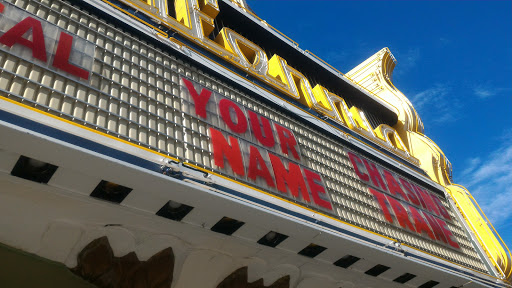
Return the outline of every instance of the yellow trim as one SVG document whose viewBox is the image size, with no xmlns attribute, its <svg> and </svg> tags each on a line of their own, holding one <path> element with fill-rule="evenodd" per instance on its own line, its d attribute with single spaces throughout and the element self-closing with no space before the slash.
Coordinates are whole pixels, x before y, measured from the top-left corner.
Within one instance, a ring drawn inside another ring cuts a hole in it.
<svg viewBox="0 0 512 288">
<path fill-rule="evenodd" d="M 305 50 L 305 52 L 313 56 L 339 73 L 343 76 L 350 80 L 353 83 L 367 91 L 370 95 L 372 95 L 376 97 L 380 100 L 386 103 L 392 107 L 396 109 L 396 107 L 388 102 L 384 99 L 382 99 L 372 92 L 363 86 L 358 83 L 360 82 L 356 82 L 349 77 L 332 66 L 319 57 L 308 50 Z M 398 114 L 398 111 L 394 111 L 395 114 Z"/>
<path fill-rule="evenodd" d="M 135 2 L 143 2 L 148 6 L 150 6 L 154 8 L 158 11 L 158 9 L 157 8 L 153 6 L 152 0 L 134 0 L 136 1 L 128 0 L 119 0 L 122 2 L 126 5 L 131 5 L 135 6 L 138 10 L 141 10 L 147 13 L 154 14 L 153 12 L 147 10 L 145 7 L 141 6 Z M 129 4 L 125 3 L 128 2 Z M 106 1 L 108 0 L 103 0 Z"/>
<path fill-rule="evenodd" d="M 116 140 L 132 146 L 163 157 L 171 159 L 175 161 L 180 161 L 178 159 L 173 157 L 150 149 L 133 143 L 113 136 L 109 134 L 84 126 L 60 117 L 56 116 L 44 111 L 31 107 L 26 104 L 15 101 L 4 96 L 0 95 L 0 100 L 3 100 L 19 106 L 23 107 L 50 117 L 54 119 L 59 120 L 77 127 L 96 133 L 114 140 Z"/>
<path fill-rule="evenodd" d="M 508 247 L 502 239 L 501 237 L 495 229 L 494 227 L 481 208 L 478 203 L 473 197 L 472 195 L 468 193 L 468 195 L 473 201 L 476 205 L 481 213 L 484 217 L 486 221 L 487 224 L 491 226 L 492 229 L 496 234 L 506 249 L 510 256 L 510 254 L 511 254 L 509 249 L 508 248 Z M 463 185 L 454 184 L 457 186 L 461 186 Z"/>
<path fill-rule="evenodd" d="M 354 82 L 357 84 L 362 87 L 363 87 L 361 83 L 365 80 L 370 77 L 371 77 L 375 76 L 371 73 L 368 73 L 367 75 L 362 78 L 357 82 Z M 349 79 L 353 82 L 355 81 L 350 78 Z M 370 64 L 372 63 L 369 63 L 369 64 L 365 66 L 365 67 L 369 65 Z"/>
<path fill-rule="evenodd" d="M 478 208 L 480 212 L 484 217 L 486 221 L 487 226 L 490 226 L 496 237 L 497 235 L 498 237 L 498 238 L 503 246 L 506 250 L 508 253 L 509 258 L 511 254 L 509 249 L 505 242 L 504 242 L 499 234 L 495 229 L 491 222 L 487 217 L 477 202 L 470 193 L 467 194 L 473 202 Z M 505 279 L 508 280 L 509 284 L 512 277 L 512 270 L 511 270 L 507 273 L 509 274 L 504 275 Z M 511 265 L 509 262 L 509 266 Z"/>
<path fill-rule="evenodd" d="M 512 267 L 510 250 L 487 217 L 477 202 L 471 194 L 464 186 L 457 184 L 452 184 L 452 188 L 448 187 L 448 190 L 451 196 L 454 200 L 461 213 L 480 243 L 482 248 L 488 256 L 492 263 L 503 276 L 506 282 L 511 283 L 512 277 Z M 456 196 L 458 191 L 463 197 L 467 197 L 466 206 L 463 200 Z M 481 227 L 477 226 L 480 221 Z M 500 258 L 504 262 L 500 263 Z M 474 209 L 474 212 L 469 210 Z"/>
<path fill-rule="evenodd" d="M 124 10 L 118 7 L 107 0 L 103 0 L 101 1 L 105 2 L 114 8 L 129 16 L 146 25 L 154 29 L 160 33 L 161 34 L 166 36 L 166 38 L 170 36 L 169 35 L 163 31 L 156 27 L 143 20 L 142 19 L 135 16 L 127 11 Z M 154 13 L 148 11 L 142 8 L 140 9 L 143 10 L 149 14 L 154 15 Z M 159 19 L 160 22 L 164 22 L 163 21 Z"/>
</svg>

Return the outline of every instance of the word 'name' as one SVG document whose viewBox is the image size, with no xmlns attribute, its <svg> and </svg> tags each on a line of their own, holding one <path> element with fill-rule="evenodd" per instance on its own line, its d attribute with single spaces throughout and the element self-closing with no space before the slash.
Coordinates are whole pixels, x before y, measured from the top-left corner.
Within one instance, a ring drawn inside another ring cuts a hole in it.
<svg viewBox="0 0 512 288">
<path fill-rule="evenodd" d="M 306 204 L 329 210 L 332 210 L 332 205 L 329 200 L 321 176 L 297 163 L 301 161 L 301 157 L 297 141 L 293 133 L 288 129 L 250 110 L 243 111 L 241 107 L 229 99 L 219 97 L 218 101 L 213 101 L 213 92 L 203 87 L 199 93 L 190 80 L 182 78 L 183 83 L 187 90 L 193 104 L 192 113 L 212 124 L 212 118 L 219 117 L 220 121 L 217 125 L 222 127 L 241 138 L 232 136 L 214 127 L 209 127 L 209 132 L 211 139 L 214 165 L 220 170 L 232 176 L 244 179 L 259 186 L 272 191 L 276 190 L 283 195 Z M 253 144 L 255 142 L 264 147 L 264 150 Z"/>
</svg>

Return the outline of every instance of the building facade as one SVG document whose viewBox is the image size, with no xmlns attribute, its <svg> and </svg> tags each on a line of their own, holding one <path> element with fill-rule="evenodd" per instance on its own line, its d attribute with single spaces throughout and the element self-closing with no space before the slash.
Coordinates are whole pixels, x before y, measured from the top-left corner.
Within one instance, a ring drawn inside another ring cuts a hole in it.
<svg viewBox="0 0 512 288">
<path fill-rule="evenodd" d="M 10 287 L 48 283 L 53 286 L 148 287 L 510 287 L 512 265 L 510 253 L 467 190 L 451 181 L 451 164 L 438 146 L 425 135 L 422 122 L 409 100 L 392 84 L 391 78 L 396 60 L 386 47 L 344 75 L 254 15 L 244 1 L 190 0 L 85 0 L 75 1 L 45 0 L 0 0 L 0 208 L 0 242 L 5 266 L 3 278 Z"/>
</svg>

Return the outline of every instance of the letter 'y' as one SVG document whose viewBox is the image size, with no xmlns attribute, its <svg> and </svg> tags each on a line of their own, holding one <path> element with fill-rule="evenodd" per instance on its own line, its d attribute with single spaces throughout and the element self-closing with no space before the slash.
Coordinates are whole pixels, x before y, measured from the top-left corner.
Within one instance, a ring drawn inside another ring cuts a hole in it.
<svg viewBox="0 0 512 288">
<path fill-rule="evenodd" d="M 206 89 L 202 89 L 199 95 L 198 93 L 197 93 L 192 82 L 184 78 L 182 78 L 182 79 L 188 90 L 194 102 L 195 109 L 196 114 L 200 117 L 205 118 L 207 117 L 206 110 L 206 106 L 211 96 L 212 92 Z"/>
</svg>

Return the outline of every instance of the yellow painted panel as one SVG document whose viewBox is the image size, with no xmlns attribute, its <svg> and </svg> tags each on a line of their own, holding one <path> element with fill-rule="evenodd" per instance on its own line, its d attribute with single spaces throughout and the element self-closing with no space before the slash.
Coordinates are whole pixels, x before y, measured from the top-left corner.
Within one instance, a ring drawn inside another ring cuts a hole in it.
<svg viewBox="0 0 512 288">
<path fill-rule="evenodd" d="M 487 254 L 487 255 L 496 268 L 509 283 L 512 279 L 512 258 L 507 246 L 504 242 L 497 239 L 501 239 L 488 220 L 483 212 L 481 213 L 477 203 L 468 191 L 463 187 L 459 185 L 451 185 L 446 188 L 453 198 L 466 221 Z"/>
</svg>

